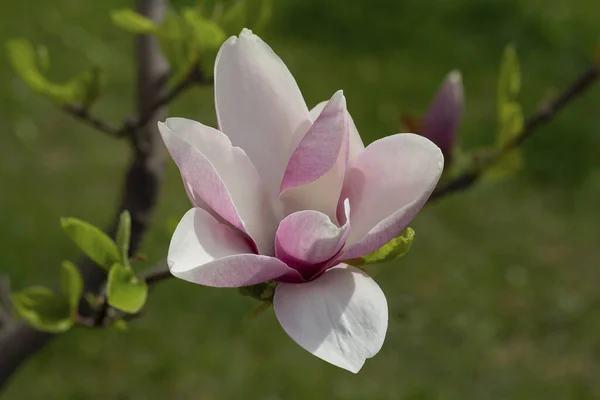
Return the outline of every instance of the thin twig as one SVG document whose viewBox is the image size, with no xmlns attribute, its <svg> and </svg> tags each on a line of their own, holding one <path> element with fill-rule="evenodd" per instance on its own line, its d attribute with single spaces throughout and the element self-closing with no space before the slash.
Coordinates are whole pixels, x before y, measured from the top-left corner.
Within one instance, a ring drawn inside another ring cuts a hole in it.
<svg viewBox="0 0 600 400">
<path fill-rule="evenodd" d="M 169 279 L 173 277 L 168 268 L 165 261 L 161 261 L 158 266 L 152 269 L 147 273 L 143 277 L 148 286 L 153 286 L 163 281 L 164 280 Z"/>
<path fill-rule="evenodd" d="M 437 188 L 430 197 L 429 202 L 433 202 L 453 193 L 465 190 L 474 184 L 480 177 L 484 171 L 495 163 L 512 150 L 518 147 L 528 138 L 541 126 L 550 121 L 563 109 L 572 101 L 582 94 L 597 81 L 600 75 L 597 65 L 593 65 L 576 79 L 564 92 L 553 101 L 543 106 L 533 115 L 526 119 L 522 130 L 519 134 L 509 141 L 491 157 L 473 169 L 468 170 L 442 185 Z"/>
<path fill-rule="evenodd" d="M 212 84 L 212 80 L 205 77 L 200 68 L 194 67 L 187 75 L 160 98 L 141 116 L 132 115 L 126 118 L 120 127 L 115 126 L 93 115 L 89 109 L 79 104 L 66 104 L 61 107 L 67 113 L 96 129 L 107 134 L 112 137 L 117 138 L 121 138 L 132 135 L 147 124 L 153 117 L 158 109 L 168 104 L 188 89 L 197 84 L 207 85 Z M 166 76 L 162 79 L 166 81 Z"/>
<path fill-rule="evenodd" d="M 62 106 L 62 109 L 69 114 L 82 121 L 86 123 L 92 127 L 105 133 L 113 137 L 120 137 L 120 129 L 92 115 L 89 110 L 81 105 L 74 105 L 68 104 Z"/>
</svg>

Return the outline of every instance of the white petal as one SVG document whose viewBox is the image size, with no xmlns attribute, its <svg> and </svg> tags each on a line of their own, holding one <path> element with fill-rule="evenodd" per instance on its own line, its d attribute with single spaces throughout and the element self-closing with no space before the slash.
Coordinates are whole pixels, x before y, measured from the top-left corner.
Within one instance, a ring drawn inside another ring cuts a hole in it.
<svg viewBox="0 0 600 400">
<path fill-rule="evenodd" d="M 186 213 L 174 232 L 169 249 L 167 261 L 171 273 L 178 278 L 207 286 L 222 287 L 236 287 L 252 285 L 269 280 L 275 279 L 287 273 L 292 274 L 296 273 L 280 261 L 271 257 L 252 254 L 252 248 L 243 236 L 228 226 L 217 221 L 205 210 L 198 208 L 193 208 Z"/>
<path fill-rule="evenodd" d="M 267 200 L 263 184 L 256 170 L 243 150 L 233 146 L 227 137 L 221 132 L 192 120 L 181 118 L 168 118 L 164 124 L 159 123 L 159 127 L 167 148 L 181 171 L 189 195 L 195 205 L 204 208 L 206 204 L 213 211 L 231 224 L 249 235 L 255 242 L 261 254 L 273 255 L 273 241 L 278 222 L 274 214 L 273 208 Z"/>
<path fill-rule="evenodd" d="M 350 166 L 353 162 L 355 158 L 365 147 L 355 124 L 351 116 L 346 109 L 349 123 L 349 152 L 348 165 Z M 310 110 L 310 115 L 313 122 L 317 119 L 327 103 L 327 101 L 323 101 Z"/>
<path fill-rule="evenodd" d="M 250 31 L 245 29 L 241 33 L 239 38 L 231 37 L 222 46 L 215 62 L 215 99 L 218 118 L 221 130 L 230 138 L 233 144 L 245 150 L 263 179 L 272 198 L 278 197 L 280 184 L 292 150 L 292 141 L 296 132 L 306 132 L 310 124 L 310 116 L 300 91 L 293 77 L 285 65 L 269 46 Z"/>
<path fill-rule="evenodd" d="M 341 266 L 329 270 L 314 281 L 298 284 L 281 283 L 277 286 L 274 299 L 274 307 L 278 320 L 288 335 L 302 347 L 314 355 L 332 364 L 356 373 L 360 370 L 366 359 L 374 356 L 382 347 L 387 329 L 388 319 L 387 301 L 379 286 L 367 275 L 355 267 Z"/>
<path fill-rule="evenodd" d="M 343 254 L 341 259 L 348 259 L 358 257 L 373 251 L 382 246 L 402 231 L 414 217 L 425 203 L 436 185 L 443 169 L 443 157 L 439 148 L 428 139 L 414 134 L 397 134 L 373 142 L 359 155 L 347 173 L 342 196 L 349 199 L 351 211 L 350 216 L 351 226 L 347 244 L 351 247 Z"/>
</svg>

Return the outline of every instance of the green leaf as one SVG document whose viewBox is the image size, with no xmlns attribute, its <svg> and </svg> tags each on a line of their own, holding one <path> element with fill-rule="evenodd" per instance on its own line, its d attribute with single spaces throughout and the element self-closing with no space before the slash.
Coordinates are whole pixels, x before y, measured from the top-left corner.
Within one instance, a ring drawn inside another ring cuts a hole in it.
<svg viewBox="0 0 600 400">
<path fill-rule="evenodd" d="M 33 90 L 61 102 L 72 102 L 76 93 L 73 85 L 66 84 L 62 85 L 55 84 L 47 80 L 37 67 L 45 62 L 38 59 L 38 54 L 31 43 L 24 39 L 12 39 L 7 42 L 6 46 L 7 54 L 13 68 L 20 78 Z"/>
<path fill-rule="evenodd" d="M 136 313 L 142 308 L 146 301 L 148 288 L 146 282 L 138 279 L 130 268 L 117 263 L 113 265 L 109 272 L 107 292 L 108 296 L 108 304 L 117 309 L 130 313 Z"/>
<path fill-rule="evenodd" d="M 520 66 L 517 54 L 513 45 L 507 45 L 504 51 L 503 58 L 501 63 L 500 72 L 498 83 L 498 103 L 500 107 L 506 102 L 515 101 L 520 92 L 521 82 Z"/>
<path fill-rule="evenodd" d="M 415 232 L 412 228 L 407 227 L 401 234 L 377 250 L 362 257 L 346 261 L 346 263 L 355 266 L 360 266 L 373 264 L 384 263 L 404 256 L 410 249 L 414 240 Z"/>
<path fill-rule="evenodd" d="M 131 33 L 140 34 L 146 34 L 155 33 L 158 27 L 153 21 L 141 15 L 130 9 L 119 9 L 121 10 L 116 10 L 111 13 L 111 20 L 116 26 Z"/>
<path fill-rule="evenodd" d="M 76 311 L 83 292 L 83 288 L 84 286 L 82 277 L 78 268 L 70 261 L 64 261 L 61 266 L 59 290 L 62 296 L 66 297 L 70 305 L 72 312 Z"/>
<path fill-rule="evenodd" d="M 118 230 L 117 228 L 116 241 L 117 245 L 121 251 L 121 259 L 123 264 L 127 266 L 129 265 L 129 250 L 131 234 L 131 216 L 128 210 L 124 210 L 120 216 Z"/>
<path fill-rule="evenodd" d="M 40 70 L 46 70 L 49 65 L 49 55 L 47 51 L 44 47 L 38 47 L 36 50 L 31 43 L 24 39 L 12 39 L 7 42 L 6 48 L 8 57 L 15 71 L 24 82 L 34 91 L 61 103 L 80 103 L 88 107 L 93 101 L 97 99 L 103 86 L 104 78 L 102 73 L 99 69 L 94 68 L 79 75 L 65 83 L 59 84 L 52 82 L 45 77 Z"/>
<path fill-rule="evenodd" d="M 46 332 L 58 333 L 66 331 L 73 326 L 74 318 L 69 300 L 66 296 L 54 294 L 50 289 L 38 286 L 34 286 L 12 294 L 12 301 L 16 311 L 26 322 L 36 329 Z"/>
<path fill-rule="evenodd" d="M 121 256 L 119 249 L 112 239 L 102 231 L 96 227 L 88 223 L 75 218 L 61 218 L 61 224 L 62 228 L 72 241 L 94 262 L 108 270 L 114 263 L 120 262 Z"/>
<path fill-rule="evenodd" d="M 497 138 L 497 144 L 499 148 L 511 140 L 522 131 L 524 119 L 522 109 L 517 99 L 519 94 L 521 83 L 521 78 L 518 58 L 515 50 L 513 46 L 508 46 L 505 50 L 503 60 L 501 65 L 498 86 L 498 123 L 499 129 Z"/>
<path fill-rule="evenodd" d="M 496 144 L 496 149 L 501 149 L 517 137 L 522 131 L 524 124 L 524 117 L 521 105 L 518 101 L 518 97 L 521 85 L 521 78 L 519 62 L 517 54 L 513 46 L 507 46 L 505 50 L 500 69 L 498 84 L 498 130 Z M 497 180 L 505 178 L 515 173 L 524 166 L 524 159 L 522 153 L 519 149 L 514 149 L 507 153 L 502 155 L 496 162 L 484 171 L 483 178 L 489 180 Z"/>
</svg>

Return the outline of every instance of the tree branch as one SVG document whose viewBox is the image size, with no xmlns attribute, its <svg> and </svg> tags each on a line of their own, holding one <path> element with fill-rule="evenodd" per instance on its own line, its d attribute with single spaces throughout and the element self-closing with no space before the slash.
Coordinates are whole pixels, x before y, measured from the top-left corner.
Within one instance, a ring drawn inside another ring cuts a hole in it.
<svg viewBox="0 0 600 400">
<path fill-rule="evenodd" d="M 433 202 L 453 193 L 466 190 L 474 184 L 481 176 L 484 171 L 495 163 L 512 150 L 518 147 L 540 127 L 549 122 L 562 110 L 575 99 L 582 94 L 598 80 L 600 73 L 597 65 L 594 64 L 583 73 L 560 95 L 555 100 L 544 105 L 533 115 L 526 119 L 522 130 L 519 134 L 509 141 L 491 157 L 474 169 L 468 170 L 449 181 L 436 188 L 430 197 L 429 203 Z"/>
<path fill-rule="evenodd" d="M 148 115 L 147 120 L 129 137 L 132 149 L 132 160 L 126 173 L 121 203 L 108 233 L 114 237 L 120 213 L 125 209 L 130 211 L 132 218 L 132 228 L 130 250 L 131 254 L 136 251 L 150 222 L 151 216 L 158 198 L 160 182 L 162 177 L 163 151 L 160 136 L 155 122 L 163 118 L 165 111 L 163 103 L 156 106 L 165 95 L 164 78 L 168 72 L 168 65 L 162 56 L 156 39 L 146 35 L 142 35 L 137 38 L 136 49 L 138 115 Z M 2 332 L 0 339 L 0 388 L 5 384 L 21 363 L 41 349 L 54 335 L 37 331 L 21 322 Z M 80 265 L 86 291 L 98 293 L 106 279 L 106 272 L 88 259 L 83 259 Z M 139 13 L 158 22 L 162 19 L 166 10 L 165 0 L 137 0 L 137 8 Z M 91 124 L 96 126 L 98 121 L 79 111 L 77 116 L 87 121 L 97 121 Z M 86 302 L 81 301 L 82 309 Z"/>
<path fill-rule="evenodd" d="M 132 134 L 144 127 L 153 117 L 156 111 L 167 105 L 188 89 L 198 84 L 207 85 L 212 84 L 212 80 L 206 77 L 198 67 L 194 66 L 186 76 L 179 82 L 155 101 L 143 114 L 139 112 L 126 118 L 119 128 L 91 114 L 89 108 L 76 104 L 67 104 L 62 106 L 62 110 L 92 127 L 115 138 L 122 138 Z M 168 71 L 160 80 L 163 85 L 168 77 Z"/>
</svg>

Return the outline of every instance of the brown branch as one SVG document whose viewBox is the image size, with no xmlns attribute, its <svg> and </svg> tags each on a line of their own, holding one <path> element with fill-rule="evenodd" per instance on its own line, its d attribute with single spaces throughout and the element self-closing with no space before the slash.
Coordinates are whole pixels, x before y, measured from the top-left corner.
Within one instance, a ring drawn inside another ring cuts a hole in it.
<svg viewBox="0 0 600 400">
<path fill-rule="evenodd" d="M 155 121 L 163 118 L 165 110 L 160 106 L 154 106 L 165 96 L 164 79 L 168 71 L 168 65 L 162 56 L 156 39 L 146 35 L 142 35 L 137 38 L 136 50 L 138 115 L 151 115 L 130 137 L 132 152 L 132 160 L 126 174 L 121 202 L 113 223 L 108 232 L 114 237 L 119 216 L 122 210 L 126 209 L 130 211 L 132 218 L 132 229 L 130 249 L 131 253 L 136 251 L 149 224 L 158 196 L 162 172 L 163 149 Z M 21 322 L 2 332 L 0 339 L 0 388 L 4 385 L 20 365 L 44 346 L 54 335 L 37 331 Z M 86 258 L 79 264 L 84 281 L 86 291 L 98 293 L 106 280 L 106 272 Z M 166 10 L 166 0 L 137 0 L 138 13 L 160 22 Z M 79 111 L 79 117 L 89 122 L 89 116 Z M 93 315 L 93 310 L 88 310 L 90 315 L 82 315 L 82 319 Z M 85 302 L 81 301 L 81 309 L 85 311 Z"/>
<path fill-rule="evenodd" d="M 212 80 L 206 77 L 198 67 L 194 66 L 186 76 L 179 82 L 155 101 L 144 113 L 138 113 L 127 117 L 120 127 L 115 126 L 93 115 L 89 109 L 81 105 L 75 104 L 67 104 L 62 106 L 62 110 L 92 127 L 115 138 L 122 138 L 134 134 L 152 120 L 156 111 L 167 105 L 188 89 L 198 84 L 207 85 L 212 84 Z M 168 72 L 159 80 L 163 86 L 169 76 Z"/>
<path fill-rule="evenodd" d="M 163 281 L 164 280 L 169 279 L 173 277 L 168 268 L 165 260 L 160 262 L 146 273 L 142 277 L 148 285 L 150 287 L 151 287 Z"/>
<path fill-rule="evenodd" d="M 62 106 L 62 108 L 65 112 L 86 123 L 92 127 L 109 135 L 113 137 L 119 137 L 120 135 L 119 129 L 100 119 L 92 115 L 88 109 L 81 105 L 71 104 L 67 104 Z"/>
<path fill-rule="evenodd" d="M 597 81 L 600 75 L 597 65 L 593 65 L 576 79 L 566 90 L 553 101 L 544 105 L 533 115 L 525 120 L 523 129 L 519 134 L 509 141 L 491 157 L 474 169 L 468 170 L 442 185 L 437 187 L 432 194 L 429 200 L 430 203 L 453 193 L 465 190 L 473 185 L 481 176 L 484 171 L 495 163 L 512 150 L 518 147 L 540 127 L 549 122 L 562 110 L 575 99 L 582 94 Z"/>
</svg>

